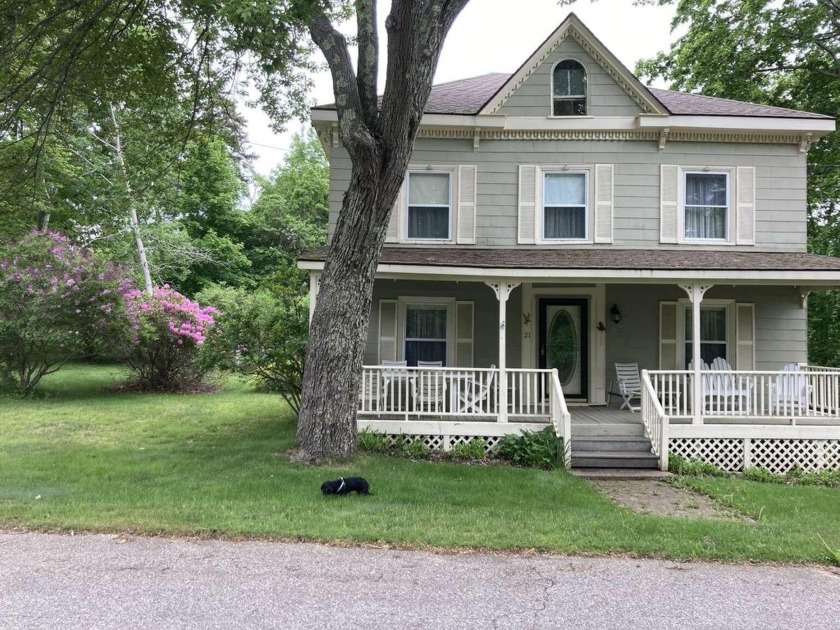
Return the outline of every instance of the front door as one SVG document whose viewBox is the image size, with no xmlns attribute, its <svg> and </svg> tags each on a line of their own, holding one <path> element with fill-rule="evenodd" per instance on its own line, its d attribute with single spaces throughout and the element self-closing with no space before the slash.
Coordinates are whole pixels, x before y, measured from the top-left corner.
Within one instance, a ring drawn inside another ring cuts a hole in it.
<svg viewBox="0 0 840 630">
<path fill-rule="evenodd" d="M 587 370 L 588 344 L 587 334 L 588 303 L 585 299 L 548 298 L 539 300 L 539 368 L 544 369 L 557 369 L 565 398 L 588 398 Z"/>
</svg>

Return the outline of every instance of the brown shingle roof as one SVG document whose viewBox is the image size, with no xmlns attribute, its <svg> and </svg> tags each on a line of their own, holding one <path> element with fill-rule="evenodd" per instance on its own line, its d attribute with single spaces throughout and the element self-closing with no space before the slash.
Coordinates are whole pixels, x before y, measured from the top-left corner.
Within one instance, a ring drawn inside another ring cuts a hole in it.
<svg viewBox="0 0 840 630">
<path fill-rule="evenodd" d="M 819 114 L 695 94 L 648 88 L 652 95 L 673 115 L 737 116 L 754 117 L 832 119 L 832 117 Z M 440 84 L 433 87 L 426 108 L 426 113 L 439 114 L 475 115 L 505 83 L 511 76 L 503 73 L 491 73 L 480 76 Z M 334 104 L 316 105 L 313 109 L 335 109 Z"/>
<path fill-rule="evenodd" d="M 713 97 L 697 94 L 677 92 L 653 88 L 647 88 L 672 114 L 681 115 L 741 116 L 756 117 L 831 119 L 832 117 L 820 114 L 800 111 L 765 105 L 753 104 L 729 99 Z"/>
<path fill-rule="evenodd" d="M 655 250 L 602 248 L 582 249 L 539 249 L 535 248 L 491 249 L 452 247 L 429 248 L 385 247 L 382 253 L 380 264 L 503 269 L 571 269 L 721 271 L 829 271 L 840 272 L 840 258 L 803 253 L 679 250 Z M 322 247 L 300 255 L 302 261 L 324 261 L 328 248 Z"/>
</svg>

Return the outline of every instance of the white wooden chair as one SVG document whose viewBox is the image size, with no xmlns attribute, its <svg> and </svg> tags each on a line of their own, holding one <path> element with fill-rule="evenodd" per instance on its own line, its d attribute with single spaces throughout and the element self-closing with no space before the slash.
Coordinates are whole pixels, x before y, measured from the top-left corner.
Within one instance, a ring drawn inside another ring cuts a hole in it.
<svg viewBox="0 0 840 630">
<path fill-rule="evenodd" d="M 382 380 L 383 400 L 390 399 L 390 407 L 386 410 L 391 411 L 406 411 L 408 408 L 408 404 L 410 393 L 410 384 L 413 377 L 409 374 L 408 370 L 404 369 L 407 365 L 407 361 L 403 360 L 382 360 L 381 362 L 384 367 L 388 368 L 381 371 Z"/>
<path fill-rule="evenodd" d="M 424 371 L 420 370 L 417 374 L 411 381 L 415 411 L 425 411 L 441 413 L 445 410 L 445 404 L 447 388 L 447 380 L 445 377 L 445 372 L 441 370 L 429 371 Z"/>
<path fill-rule="evenodd" d="M 623 400 L 620 409 L 622 410 L 626 408 L 633 412 L 641 409 L 640 404 L 634 407 L 631 402 L 635 399 L 641 400 L 641 392 L 642 388 L 640 378 L 639 367 L 637 363 L 615 363 L 616 377 L 619 389 L 619 393 Z"/>
<path fill-rule="evenodd" d="M 800 370 L 799 365 L 791 363 L 784 366 L 776 378 L 775 382 L 772 386 L 772 401 L 775 413 L 780 414 L 797 413 L 801 415 L 808 409 L 809 403 L 810 386 L 808 385 L 806 376 Z"/>
<path fill-rule="evenodd" d="M 708 382 L 709 386 L 705 396 L 707 409 L 712 412 L 743 411 L 747 412 L 751 411 L 752 391 L 752 381 L 734 374 L 731 366 L 725 358 L 717 357 L 712 362 L 709 368 Z"/>
<path fill-rule="evenodd" d="M 458 413 L 463 413 L 486 414 L 489 410 L 487 406 L 481 404 L 488 400 L 492 391 L 496 373 L 494 364 L 489 367 L 492 371 L 488 373 L 482 373 L 476 378 L 470 378 L 465 381 L 463 388 L 459 393 Z"/>
</svg>

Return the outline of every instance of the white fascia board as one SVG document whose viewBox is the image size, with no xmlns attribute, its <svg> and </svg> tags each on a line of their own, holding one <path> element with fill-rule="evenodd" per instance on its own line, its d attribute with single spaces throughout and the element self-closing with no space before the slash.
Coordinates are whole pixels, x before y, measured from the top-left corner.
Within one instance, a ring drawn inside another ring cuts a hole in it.
<svg viewBox="0 0 840 630">
<path fill-rule="evenodd" d="M 338 122 L 337 111 L 333 109 L 328 110 L 324 109 L 312 109 L 310 112 L 310 119 L 313 124 L 319 122 Z"/>
<path fill-rule="evenodd" d="M 805 133 L 809 132 L 823 135 L 835 130 L 835 121 L 831 119 L 796 118 L 752 117 L 715 116 L 674 116 L 665 117 L 653 116 L 638 116 L 638 128 L 660 129 L 669 127 L 671 131 L 683 129 L 702 131 L 735 131 L 776 133 L 783 132 Z"/>
<path fill-rule="evenodd" d="M 479 127 L 489 129 L 495 128 L 502 129 L 505 125 L 505 116 L 497 115 L 484 115 L 480 116 L 452 114 L 425 114 L 421 120 L 421 127 L 440 127 L 473 128 Z M 338 119 L 336 110 L 311 110 L 310 117 L 313 124 L 322 122 L 337 123 Z"/>
<path fill-rule="evenodd" d="M 597 131 L 634 130 L 638 128 L 636 116 L 618 117 L 582 117 L 564 117 L 560 118 L 548 117 L 509 117 L 504 124 L 504 130 L 521 131 L 519 130 L 532 131 L 574 130 Z"/>
<path fill-rule="evenodd" d="M 401 265 L 380 263 L 377 268 L 377 277 L 393 279 L 429 278 L 474 281 L 489 279 L 514 279 L 527 282 L 554 282 L 559 278 L 565 280 L 661 284 L 671 284 L 679 282 L 692 281 L 723 285 L 732 284 L 772 285 L 782 284 L 793 286 L 807 285 L 811 290 L 820 287 L 826 289 L 840 287 L 840 271 L 774 271 L 762 270 L 740 271 L 695 271 L 628 269 L 554 269 L 532 268 L 521 269 L 505 268 L 453 267 L 419 265 Z M 321 271 L 325 263 L 319 261 L 298 261 L 299 269 Z"/>
</svg>

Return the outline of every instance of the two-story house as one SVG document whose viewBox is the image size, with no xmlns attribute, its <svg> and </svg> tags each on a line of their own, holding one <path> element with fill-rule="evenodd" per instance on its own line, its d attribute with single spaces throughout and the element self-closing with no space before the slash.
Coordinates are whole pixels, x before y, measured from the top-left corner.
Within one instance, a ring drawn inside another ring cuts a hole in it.
<svg viewBox="0 0 840 630">
<path fill-rule="evenodd" d="M 644 450 L 664 467 L 668 451 L 706 459 L 731 470 L 754 464 L 782 471 L 794 462 L 807 467 L 840 466 L 839 385 L 834 372 L 806 366 L 807 294 L 840 286 L 840 259 L 806 254 L 806 156 L 810 144 L 835 129 L 834 119 L 823 115 L 644 87 L 574 15 L 570 15 L 513 74 L 492 74 L 434 86 L 394 212 L 376 278 L 359 411 L 360 427 L 417 436 L 431 446 L 444 448 L 479 435 L 492 447 L 503 434 L 553 425 L 582 465 L 600 465 L 587 455 L 602 441 L 646 439 Z M 331 228 L 349 179 L 350 161 L 339 141 L 334 107 L 314 107 L 310 115 L 331 162 Z M 640 367 L 639 399 L 619 410 L 628 383 L 617 381 L 615 364 Z M 307 253 L 298 264 L 311 272 L 313 304 L 325 252 Z M 793 387 L 806 399 L 782 404 L 782 394 Z M 794 375 L 779 370 L 790 363 L 800 367 Z M 707 374 L 713 363 L 725 371 Z"/>
</svg>

